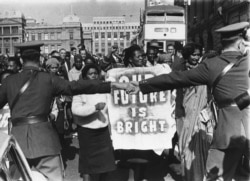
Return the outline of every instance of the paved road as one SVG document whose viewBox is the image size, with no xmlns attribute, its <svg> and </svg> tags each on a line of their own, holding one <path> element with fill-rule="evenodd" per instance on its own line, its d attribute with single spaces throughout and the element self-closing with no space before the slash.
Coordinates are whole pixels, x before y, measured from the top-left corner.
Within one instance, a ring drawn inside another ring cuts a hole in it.
<svg viewBox="0 0 250 181">
<path fill-rule="evenodd" d="M 66 146 L 64 146 L 64 150 L 63 153 L 64 157 L 66 160 L 66 170 L 65 172 L 66 176 L 65 181 L 83 181 L 78 172 L 78 161 L 79 157 L 78 152 L 79 147 L 77 138 L 66 138 Z M 133 171 L 123 166 L 118 166 L 118 169 L 110 175 L 108 181 L 133 181 Z M 164 178 L 162 177 L 158 178 L 160 177 L 158 176 L 162 174 L 159 172 L 159 168 L 157 168 L 158 163 L 157 165 L 152 166 L 152 168 L 150 168 L 150 174 L 148 175 L 151 179 L 148 180 L 153 181 L 177 181 L 181 179 L 178 179 L 178 178 L 174 180 L 170 175 L 171 174 L 167 174 Z"/>
</svg>

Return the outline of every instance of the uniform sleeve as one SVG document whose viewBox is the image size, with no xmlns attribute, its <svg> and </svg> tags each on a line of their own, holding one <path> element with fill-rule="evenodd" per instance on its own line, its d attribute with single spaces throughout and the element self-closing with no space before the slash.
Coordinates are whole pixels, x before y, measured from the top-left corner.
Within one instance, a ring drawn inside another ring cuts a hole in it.
<svg viewBox="0 0 250 181">
<path fill-rule="evenodd" d="M 168 74 L 164 74 L 148 79 L 143 80 L 139 82 L 140 89 L 143 93 L 158 92 L 160 91 L 173 89 L 185 87 L 192 86 L 207 84 L 208 82 L 209 74 L 208 70 L 207 65 L 206 63 L 201 63 L 197 68 L 181 72 L 177 71 L 172 72 Z"/>
<path fill-rule="evenodd" d="M 245 92 L 235 98 L 234 100 L 238 106 L 240 110 L 242 110 L 249 106 L 250 104 L 250 90 L 249 90 Z"/>
<path fill-rule="evenodd" d="M 75 115 L 84 117 L 88 116 L 92 114 L 97 111 L 96 110 L 95 105 L 92 104 L 86 101 L 85 97 L 81 95 L 78 95 L 73 97 L 72 108 L 72 113 Z"/>
<path fill-rule="evenodd" d="M 7 96 L 6 85 L 6 81 L 4 80 L 2 85 L 0 87 L 0 109 L 2 109 L 5 105 L 7 102 Z"/>
<path fill-rule="evenodd" d="M 56 76 L 53 76 L 51 77 L 53 86 L 53 91 L 54 95 L 71 95 L 86 94 L 105 93 L 110 93 L 111 89 L 111 83 L 109 82 L 104 82 L 97 80 L 85 80 L 81 79 L 77 81 L 72 81 L 70 82 L 61 78 Z"/>
</svg>

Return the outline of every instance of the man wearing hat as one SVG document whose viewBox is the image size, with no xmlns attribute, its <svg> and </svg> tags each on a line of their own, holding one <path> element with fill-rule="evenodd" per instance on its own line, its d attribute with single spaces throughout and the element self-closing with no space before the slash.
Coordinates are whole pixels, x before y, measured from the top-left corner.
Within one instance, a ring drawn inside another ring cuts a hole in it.
<svg viewBox="0 0 250 181">
<path fill-rule="evenodd" d="M 152 49 L 154 50 L 154 61 L 156 64 L 159 60 L 159 49 L 162 47 L 158 44 L 160 43 L 155 39 L 154 39 L 150 41 L 147 48 L 147 53 L 149 49 L 149 52 L 151 48 Z"/>
<path fill-rule="evenodd" d="M 244 153 L 249 158 L 249 148 L 246 146 L 249 141 L 249 109 L 240 110 L 234 102 L 233 98 L 237 95 L 244 93 L 249 88 L 249 76 L 248 78 L 249 66 L 248 57 L 244 55 L 245 50 L 244 43 L 244 36 L 246 31 L 249 26 L 249 22 L 242 22 L 229 25 L 225 27 L 221 28 L 215 31 L 221 34 L 221 43 L 223 47 L 222 54 L 219 56 L 213 57 L 193 69 L 181 72 L 173 72 L 137 82 L 133 82 L 127 92 L 136 93 L 140 91 L 147 93 L 178 88 L 199 85 L 207 85 L 211 88 L 217 78 L 228 64 L 232 62 L 237 62 L 220 80 L 215 87 L 213 93 L 214 98 L 218 106 L 218 121 L 215 127 L 214 135 L 211 147 L 210 148 L 206 165 L 207 172 L 206 179 L 209 180 L 221 180 L 230 181 L 235 177 L 236 168 L 240 161 Z"/>
<path fill-rule="evenodd" d="M 63 180 L 63 170 L 60 157 L 61 146 L 57 135 L 51 124 L 48 120 L 51 104 L 54 97 L 62 94 L 67 95 L 85 94 L 104 93 L 110 93 L 111 87 L 118 88 L 125 88 L 126 84 L 113 83 L 107 82 L 84 80 L 74 81 L 70 82 L 66 80 L 62 79 L 55 75 L 39 71 L 40 48 L 43 44 L 23 43 L 15 46 L 21 50 L 21 55 L 24 63 L 22 72 L 9 77 L 4 80 L 0 89 L 0 109 L 7 103 L 10 104 L 12 128 L 11 132 L 17 140 L 30 166 L 41 172 L 49 181 L 59 181 Z"/>
</svg>

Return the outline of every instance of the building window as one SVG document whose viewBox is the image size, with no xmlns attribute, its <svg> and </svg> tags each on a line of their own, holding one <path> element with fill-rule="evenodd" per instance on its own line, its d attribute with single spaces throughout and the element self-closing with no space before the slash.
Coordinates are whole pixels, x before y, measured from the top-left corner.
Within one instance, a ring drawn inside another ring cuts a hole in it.
<svg viewBox="0 0 250 181">
<path fill-rule="evenodd" d="M 42 40 L 42 34 L 40 33 L 38 33 L 38 40 Z"/>
<path fill-rule="evenodd" d="M 5 53 L 7 53 L 5 54 L 10 53 L 10 49 L 9 48 L 5 48 Z"/>
<path fill-rule="evenodd" d="M 49 33 L 45 33 L 44 36 L 44 40 L 48 40 L 49 39 L 48 34 Z"/>
<path fill-rule="evenodd" d="M 18 34 L 18 28 L 19 27 L 16 26 L 12 27 L 12 34 Z"/>
<path fill-rule="evenodd" d="M 73 32 L 69 32 L 69 39 L 72 40 L 73 40 Z"/>
<path fill-rule="evenodd" d="M 49 50 L 48 45 L 45 45 L 44 48 L 44 53 L 49 53 Z"/>
<path fill-rule="evenodd" d="M 31 41 L 35 41 L 35 34 L 33 32 L 31 35 Z"/>
<path fill-rule="evenodd" d="M 105 33 L 103 32 L 101 32 L 101 38 L 104 39 L 105 39 Z"/>
<path fill-rule="evenodd" d="M 124 37 L 124 33 L 122 32 L 120 32 L 120 38 L 123 39 Z"/>
<path fill-rule="evenodd" d="M 96 47 L 95 52 L 98 52 L 98 48 L 97 49 Z"/>
<path fill-rule="evenodd" d="M 58 44 L 57 47 L 58 52 L 62 47 L 61 44 Z"/>
<path fill-rule="evenodd" d="M 126 32 L 126 40 L 130 40 L 130 32 Z"/>
<path fill-rule="evenodd" d="M 98 39 L 98 34 L 99 33 L 95 32 L 95 39 Z"/>
<path fill-rule="evenodd" d="M 50 33 L 50 39 L 53 40 L 55 39 L 55 34 L 54 33 Z"/>
<path fill-rule="evenodd" d="M 51 45 L 51 51 L 55 50 L 55 45 Z"/>
<path fill-rule="evenodd" d="M 120 47 L 124 48 L 122 47 L 124 47 L 124 42 L 120 42 Z"/>
<path fill-rule="evenodd" d="M 114 32 L 114 38 L 117 38 L 117 32 Z"/>
<path fill-rule="evenodd" d="M 9 38 L 4 38 L 4 42 L 7 43 L 9 42 Z"/>
<path fill-rule="evenodd" d="M 107 36 L 109 37 L 107 38 L 111 38 L 111 32 L 108 32 Z"/>
<path fill-rule="evenodd" d="M 18 42 L 18 38 L 14 38 L 12 39 L 13 43 L 17 43 Z"/>
<path fill-rule="evenodd" d="M 10 35 L 10 27 L 3 27 L 3 31 L 4 35 Z"/>
<path fill-rule="evenodd" d="M 59 39 L 60 41 L 61 37 L 61 32 L 57 32 L 57 39 Z"/>
</svg>

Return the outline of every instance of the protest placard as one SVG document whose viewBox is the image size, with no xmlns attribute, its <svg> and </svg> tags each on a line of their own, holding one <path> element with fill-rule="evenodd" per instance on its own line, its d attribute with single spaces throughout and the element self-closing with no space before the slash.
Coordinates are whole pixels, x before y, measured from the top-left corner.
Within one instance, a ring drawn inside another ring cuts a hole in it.
<svg viewBox="0 0 250 181">
<path fill-rule="evenodd" d="M 173 107 L 171 101 L 171 91 L 164 91 L 147 94 L 143 94 L 140 92 L 134 95 L 129 95 L 123 90 L 112 90 L 112 91 L 108 99 L 108 106 L 113 144 L 115 149 L 136 149 L 143 150 L 152 149 L 158 151 L 165 149 L 171 148 L 172 144 L 171 141 L 176 129 L 175 121 L 172 116 L 173 112 Z M 167 69 L 162 66 L 157 66 L 153 67 L 125 68 L 112 69 L 108 73 L 107 80 L 111 81 L 122 82 L 139 81 L 145 79 L 164 73 L 169 73 L 171 69 Z"/>
</svg>

